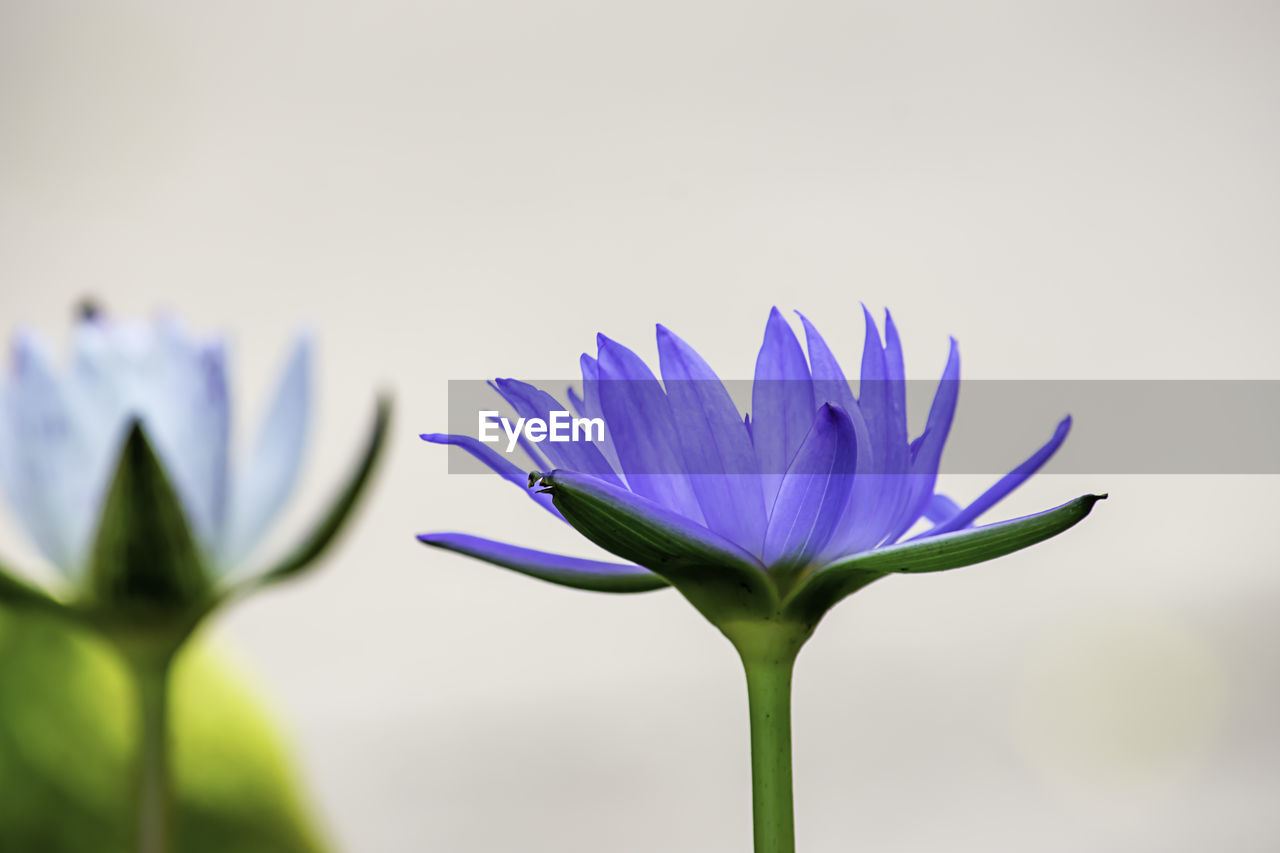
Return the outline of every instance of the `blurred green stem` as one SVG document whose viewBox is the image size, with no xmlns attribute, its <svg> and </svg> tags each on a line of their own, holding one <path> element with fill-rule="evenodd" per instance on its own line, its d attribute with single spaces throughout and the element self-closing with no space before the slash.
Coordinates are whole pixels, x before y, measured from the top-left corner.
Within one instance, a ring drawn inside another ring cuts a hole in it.
<svg viewBox="0 0 1280 853">
<path fill-rule="evenodd" d="M 139 726 L 138 753 L 135 788 L 137 823 L 137 853 L 169 853 L 171 846 L 172 791 L 169 746 L 169 678 L 173 656 L 171 652 L 157 653 L 151 650 L 125 654 L 139 699 Z"/>
<path fill-rule="evenodd" d="M 791 684 L 796 657 L 810 631 L 784 623 L 765 622 L 734 631 L 730 636 L 738 650 L 745 670 L 749 705 L 753 801 L 754 853 L 795 853 L 791 736 Z"/>
</svg>

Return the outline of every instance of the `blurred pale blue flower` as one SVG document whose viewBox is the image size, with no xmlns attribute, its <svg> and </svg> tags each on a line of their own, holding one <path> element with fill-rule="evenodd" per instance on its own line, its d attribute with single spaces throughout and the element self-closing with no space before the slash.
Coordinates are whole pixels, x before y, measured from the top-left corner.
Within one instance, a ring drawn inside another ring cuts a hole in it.
<svg viewBox="0 0 1280 853">
<path fill-rule="evenodd" d="M 83 572 L 104 498 L 131 425 L 138 421 L 168 474 L 208 566 L 220 572 L 239 564 L 265 534 L 295 485 L 306 440 L 311 396 L 311 346 L 306 335 L 300 335 L 287 359 L 267 413 L 247 453 L 232 454 L 226 347 L 222 338 L 195 336 L 169 316 L 150 322 L 112 322 L 90 316 L 78 323 L 73 336 L 73 355 L 67 367 L 57 365 L 46 341 L 36 333 L 20 332 L 14 346 L 12 374 L 0 392 L 0 482 L 15 514 L 44 554 L 70 578 Z"/>
<path fill-rule="evenodd" d="M 117 323 L 88 311 L 75 328 L 71 363 L 60 369 L 42 338 L 30 332 L 17 335 L 11 376 L 0 390 L 0 482 L 14 512 L 40 549 L 65 575 L 65 589 L 48 591 L 31 584 L 0 564 L 0 603 L 50 613 L 96 630 L 117 648 L 132 675 L 139 697 L 139 763 L 135 779 L 138 853 L 168 853 L 173 843 L 170 816 L 172 786 L 168 755 L 168 680 L 173 657 L 203 619 L 223 604 L 258 587 L 294 576 L 321 556 L 349 518 L 379 455 L 389 419 L 389 402 L 380 400 L 375 424 L 357 467 L 311 531 L 273 565 L 234 581 L 227 576 L 261 540 L 296 483 L 307 430 L 311 388 L 311 349 L 305 335 L 293 346 L 267 413 L 247 454 L 232 454 L 226 350 L 222 339 L 195 337 L 170 317 L 147 323 Z"/>
<path fill-rule="evenodd" d="M 24 331 L 15 337 L 11 374 L 0 387 L 0 484 L 11 508 L 42 553 L 64 574 L 67 587 L 52 594 L 33 586 L 0 565 L 0 602 L 36 605 L 87 619 L 97 627 L 136 633 L 150 623 L 172 646 L 216 605 L 249 589 L 293 575 L 320 557 L 348 517 L 380 451 L 389 415 L 389 401 L 380 401 L 375 425 L 356 469 L 313 529 L 271 566 L 233 581 L 228 572 L 242 566 L 274 522 L 297 482 L 308 429 L 312 377 L 310 340 L 299 334 L 286 359 L 265 414 L 245 452 L 234 452 L 226 345 L 221 338 L 195 335 L 169 315 L 147 322 L 114 321 L 87 310 L 75 325 L 70 360 L 61 366 L 42 336 Z"/>
</svg>

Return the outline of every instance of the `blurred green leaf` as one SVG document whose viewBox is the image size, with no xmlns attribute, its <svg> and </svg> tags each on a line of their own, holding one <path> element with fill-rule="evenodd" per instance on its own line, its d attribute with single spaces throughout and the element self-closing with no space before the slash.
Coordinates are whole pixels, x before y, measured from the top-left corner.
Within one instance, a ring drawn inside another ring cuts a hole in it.
<svg viewBox="0 0 1280 853">
<path fill-rule="evenodd" d="M 324 514 L 310 531 L 294 549 L 277 563 L 258 575 L 250 578 L 234 588 L 231 595 L 243 595 L 257 588 L 266 586 L 291 578 L 314 563 L 335 541 L 355 507 L 381 455 L 392 414 L 392 403 L 389 396 L 380 396 L 377 402 L 374 421 L 358 463 Z"/>
<path fill-rule="evenodd" d="M 89 634 L 52 619 L 0 608 L 0 819 L 0 849 L 17 853 L 129 853 L 134 816 L 129 798 L 137 714 L 131 684 L 112 650 Z M 196 639 L 176 660 L 173 685 L 174 755 L 178 789 L 178 853 L 318 853 L 327 849 L 311 820 L 281 741 L 251 690 L 222 657 Z"/>
</svg>

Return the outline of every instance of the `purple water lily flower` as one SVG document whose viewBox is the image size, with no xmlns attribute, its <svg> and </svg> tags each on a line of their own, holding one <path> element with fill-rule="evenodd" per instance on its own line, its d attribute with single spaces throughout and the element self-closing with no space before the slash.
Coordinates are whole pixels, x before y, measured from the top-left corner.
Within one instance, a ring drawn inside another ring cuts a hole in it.
<svg viewBox="0 0 1280 853">
<path fill-rule="evenodd" d="M 633 562 L 621 564 L 571 558 L 459 533 L 423 534 L 421 541 L 566 585 L 603 591 L 642 591 L 694 580 L 675 561 L 695 561 L 702 574 L 719 565 L 784 583 L 797 599 L 805 586 L 828 607 L 834 593 L 852 591 L 849 583 L 889 573 L 936 571 L 1010 552 L 1063 530 L 1086 515 L 1095 498 L 1087 495 L 1040 514 L 974 529 L 974 521 L 1042 467 L 1065 440 L 1071 421 L 1063 418 L 1046 443 L 965 507 L 935 491 L 938 469 L 957 403 L 960 358 L 954 339 L 923 432 L 913 439 L 908 436 L 902 345 L 891 316 L 886 312 L 883 343 L 874 319 L 867 313 L 859 399 L 820 333 L 801 316 L 809 355 L 779 311 L 772 310 L 756 363 L 750 415 L 742 416 L 722 382 L 695 350 L 662 325 L 657 332 L 662 381 L 628 348 L 600 334 L 597 356 L 582 355 L 583 394 L 568 393 L 577 412 L 605 420 L 606 440 L 525 445 L 543 489 L 530 492 L 535 501 L 608 550 Z M 458 445 L 520 488 L 530 485 L 527 473 L 490 446 L 468 435 L 425 434 L 425 441 Z M 520 416 L 546 418 L 565 407 L 548 392 L 506 378 L 493 385 Z M 955 549 L 971 540 L 983 543 L 981 550 Z M 929 527 L 907 538 L 922 519 Z"/>
<path fill-rule="evenodd" d="M 1043 466 L 1065 440 L 1071 419 L 1059 422 L 1048 441 L 964 507 L 935 490 L 940 461 L 951 426 L 959 388 L 959 357 L 954 339 L 923 431 L 913 439 L 908 433 L 902 343 L 887 311 L 883 334 L 864 308 L 866 332 L 857 395 L 822 337 L 802 315 L 806 348 L 777 309 L 772 310 L 756 362 L 750 414 L 741 413 L 723 383 L 695 350 L 662 325 L 657 330 L 661 379 L 632 351 L 601 334 L 596 355 L 581 356 L 582 394 L 568 392 L 578 414 L 605 422 L 605 440 L 523 445 L 537 471 L 532 476 L 487 444 L 467 435 L 423 434 L 428 441 L 459 446 L 520 488 L 538 485 L 531 498 L 625 563 L 572 558 L 460 533 L 424 533 L 419 540 L 546 580 L 593 591 L 635 592 L 673 585 L 733 642 L 746 668 L 751 708 L 756 850 L 771 853 L 794 850 L 790 778 L 789 691 L 794 658 L 826 611 L 849 594 L 888 574 L 940 571 L 991 559 L 1047 539 L 1083 520 L 1100 496 L 1086 495 L 1033 515 L 976 527 L 973 522 Z M 545 420 L 564 407 L 550 393 L 507 378 L 493 385 L 518 416 Z"/>
</svg>

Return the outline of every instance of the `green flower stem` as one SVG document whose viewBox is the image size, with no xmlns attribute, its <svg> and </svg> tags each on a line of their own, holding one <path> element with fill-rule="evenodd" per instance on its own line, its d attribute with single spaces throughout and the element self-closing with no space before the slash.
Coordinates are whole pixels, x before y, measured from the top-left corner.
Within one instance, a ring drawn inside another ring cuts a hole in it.
<svg viewBox="0 0 1280 853">
<path fill-rule="evenodd" d="M 776 661 L 760 660 L 744 661 L 748 687 L 750 723 L 755 853 L 795 853 L 793 801 L 790 714 L 790 695 L 793 660 L 784 658 Z"/>
<path fill-rule="evenodd" d="M 755 853 L 795 853 L 791 736 L 791 686 L 795 660 L 810 631 L 785 623 L 763 622 L 744 626 L 727 633 L 739 651 L 747 680 L 750 727 Z"/>
<path fill-rule="evenodd" d="M 172 845 L 172 818 L 173 794 L 170 758 L 169 703 L 169 689 L 172 654 L 140 653 L 125 655 L 137 692 L 139 704 L 139 733 L 135 788 L 137 823 L 137 853 L 168 853 Z"/>
</svg>

